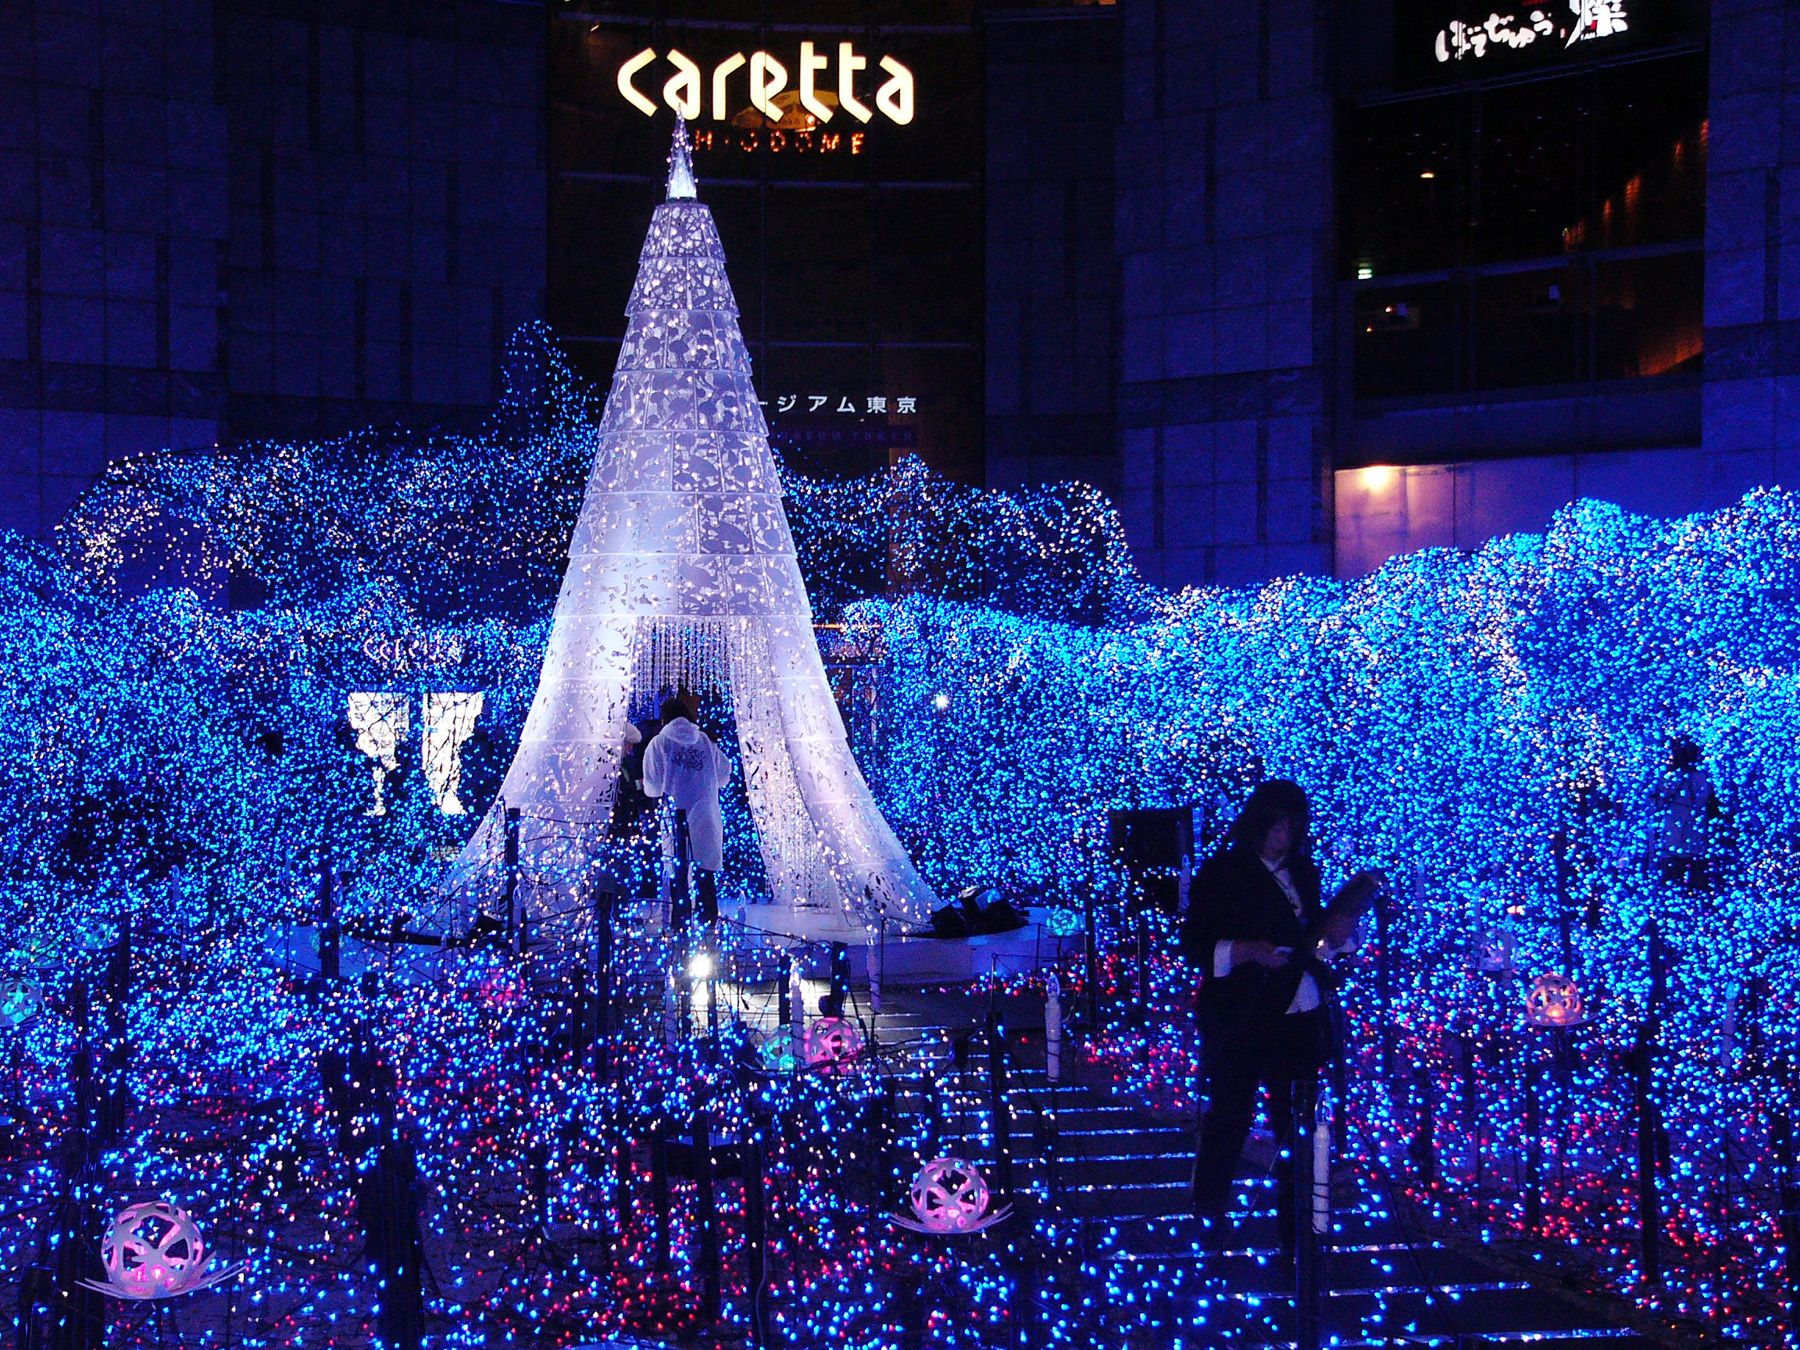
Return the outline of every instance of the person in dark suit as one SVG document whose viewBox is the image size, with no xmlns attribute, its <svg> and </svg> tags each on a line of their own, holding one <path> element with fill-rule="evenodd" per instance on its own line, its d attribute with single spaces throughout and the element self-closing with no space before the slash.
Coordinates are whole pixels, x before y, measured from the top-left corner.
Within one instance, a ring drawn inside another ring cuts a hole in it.
<svg viewBox="0 0 1800 1350">
<path fill-rule="evenodd" d="M 1279 1141 L 1285 1140 L 1292 1126 L 1295 1082 L 1310 1083 L 1331 1054 L 1330 975 L 1322 962 L 1353 945 L 1355 919 L 1325 917 L 1320 898 L 1320 874 L 1310 855 L 1310 805 L 1302 788 L 1288 780 L 1269 780 L 1254 789 L 1224 843 L 1195 876 L 1181 938 L 1184 954 L 1202 973 L 1198 1007 L 1207 1098 L 1193 1180 L 1193 1211 L 1207 1221 L 1214 1242 L 1222 1235 L 1232 1180 L 1252 1123 L 1258 1087 L 1266 1091 L 1270 1120 Z M 1278 1173 L 1277 1207 L 1284 1216 L 1291 1213 L 1289 1187 Z M 1282 1224 L 1283 1245 L 1292 1240 L 1291 1221 Z"/>
</svg>

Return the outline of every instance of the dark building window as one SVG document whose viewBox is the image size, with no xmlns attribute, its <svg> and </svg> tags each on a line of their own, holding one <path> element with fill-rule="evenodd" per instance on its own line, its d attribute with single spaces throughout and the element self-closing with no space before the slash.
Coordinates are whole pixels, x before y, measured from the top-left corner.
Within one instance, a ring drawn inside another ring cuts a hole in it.
<svg viewBox="0 0 1800 1350">
<path fill-rule="evenodd" d="M 1352 297 L 1355 396 L 1361 398 L 1405 397 L 1658 376 L 1695 368 L 1700 356 L 1706 137 L 1706 67 L 1703 53 L 1684 53 L 1507 84 L 1473 85 L 1345 111 L 1342 273 Z"/>
</svg>

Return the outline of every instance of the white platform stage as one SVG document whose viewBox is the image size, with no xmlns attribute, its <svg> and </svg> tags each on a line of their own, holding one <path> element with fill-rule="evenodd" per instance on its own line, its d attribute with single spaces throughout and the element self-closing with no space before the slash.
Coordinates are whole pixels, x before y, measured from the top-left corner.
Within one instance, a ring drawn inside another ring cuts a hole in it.
<svg viewBox="0 0 1800 1350">
<path fill-rule="evenodd" d="M 742 925 L 775 952 L 803 948 L 802 973 L 809 978 L 823 978 L 829 973 L 829 943 L 844 943 L 848 949 L 853 983 L 860 986 L 869 983 L 871 963 L 878 965 L 879 983 L 885 987 L 907 987 L 968 981 L 991 971 L 1022 973 L 1044 968 L 1081 950 L 1082 936 L 1059 937 L 1048 931 L 1048 910 L 1028 909 L 1026 926 L 1009 932 L 952 939 L 916 935 L 897 925 L 890 926 L 884 938 L 850 921 L 842 913 L 824 908 L 794 908 L 772 903 L 722 907 L 722 918 Z"/>
</svg>

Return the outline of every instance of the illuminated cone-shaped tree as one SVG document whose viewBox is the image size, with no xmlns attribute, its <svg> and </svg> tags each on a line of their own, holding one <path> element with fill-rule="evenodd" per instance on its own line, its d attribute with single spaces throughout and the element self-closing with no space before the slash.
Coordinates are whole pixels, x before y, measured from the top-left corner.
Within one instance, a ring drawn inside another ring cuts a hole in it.
<svg viewBox="0 0 1800 1350">
<path fill-rule="evenodd" d="M 501 806 L 520 809 L 520 872 L 561 891 L 604 854 L 628 719 L 651 711 L 661 689 L 685 688 L 728 695 L 737 727 L 746 791 L 772 895 L 781 902 L 836 903 L 859 917 L 924 918 L 933 899 L 876 806 L 853 758 L 822 663 L 718 235 L 709 209 L 696 199 L 685 126 L 677 125 L 666 200 L 655 209 L 627 310 L 628 319 L 537 690 L 497 805 L 463 854 L 458 873 L 491 889 L 502 844 Z"/>
</svg>

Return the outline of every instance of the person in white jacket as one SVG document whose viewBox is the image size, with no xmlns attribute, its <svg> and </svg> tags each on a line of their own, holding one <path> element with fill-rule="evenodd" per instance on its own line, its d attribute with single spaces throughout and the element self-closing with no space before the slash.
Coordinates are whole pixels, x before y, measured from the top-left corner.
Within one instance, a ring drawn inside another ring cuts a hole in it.
<svg viewBox="0 0 1800 1350">
<path fill-rule="evenodd" d="M 643 756 L 643 790 L 650 799 L 666 797 L 676 810 L 675 849 L 678 872 L 671 917 L 672 926 L 684 928 L 691 894 L 688 872 L 699 868 L 698 893 L 700 917 L 706 923 L 717 917 L 716 878 L 723 865 L 723 825 L 718 792 L 731 779 L 730 762 L 712 739 L 691 720 L 681 699 L 667 699 L 661 707 L 662 728 L 646 745 Z"/>
</svg>

